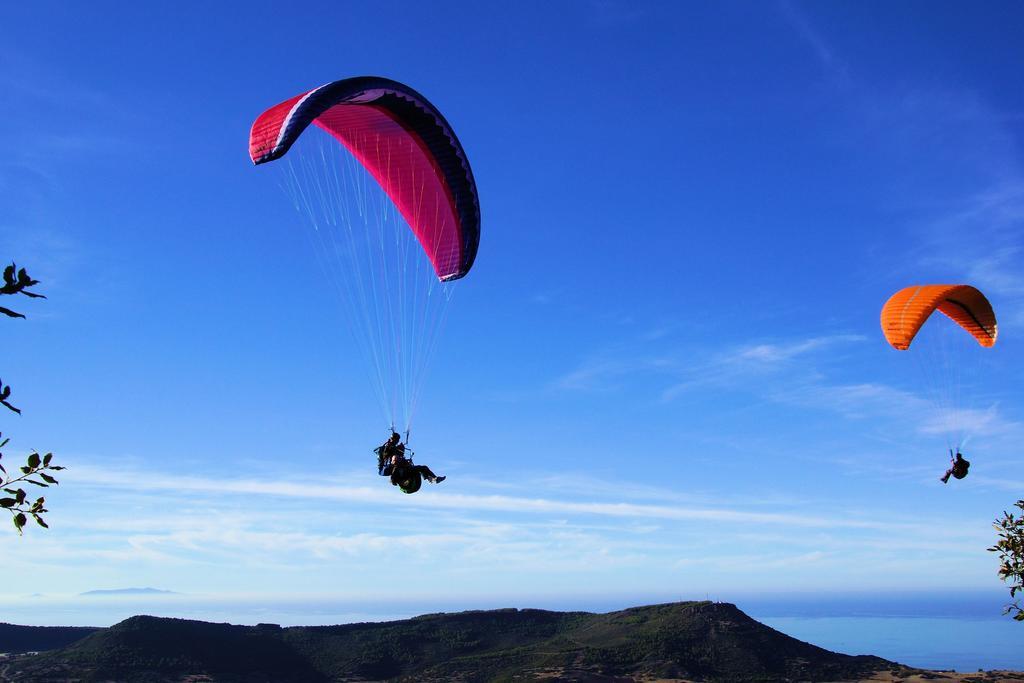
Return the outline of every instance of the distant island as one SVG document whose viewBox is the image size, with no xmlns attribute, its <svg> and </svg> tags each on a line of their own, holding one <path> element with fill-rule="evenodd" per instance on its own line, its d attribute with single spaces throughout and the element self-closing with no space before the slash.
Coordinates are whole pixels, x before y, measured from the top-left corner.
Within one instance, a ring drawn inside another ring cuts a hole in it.
<svg viewBox="0 0 1024 683">
<path fill-rule="evenodd" d="M 99 596 L 122 595 L 154 595 L 158 594 L 169 595 L 179 594 L 174 591 L 156 589 L 147 587 L 145 588 L 125 588 L 121 589 L 93 590 L 88 591 L 78 594 L 81 596 Z"/>
<path fill-rule="evenodd" d="M 77 681 L 265 683 L 325 683 L 341 681 L 411 681 L 424 682 L 557 681 L 595 683 L 714 681 L 743 682 L 824 681 L 1024 681 L 1024 674 L 1012 672 L 958 674 L 917 670 L 875 656 L 838 654 L 798 640 L 755 621 L 731 604 L 703 601 L 644 606 L 604 614 L 518 609 L 432 614 L 399 621 L 314 627 L 243 626 L 137 615 L 108 628 L 66 635 L 79 637 L 61 648 L 35 655 L 15 655 L 0 660 L 0 681 L 35 683 L 46 681 Z M 2 625 L 0 638 L 16 635 L 17 629 L 33 628 Z"/>
</svg>

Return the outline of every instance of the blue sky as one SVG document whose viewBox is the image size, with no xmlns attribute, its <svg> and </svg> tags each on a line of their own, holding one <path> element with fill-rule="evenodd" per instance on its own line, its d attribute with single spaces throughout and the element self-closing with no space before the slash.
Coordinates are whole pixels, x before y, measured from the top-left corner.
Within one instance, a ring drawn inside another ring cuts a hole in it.
<svg viewBox="0 0 1024 683">
<path fill-rule="evenodd" d="M 140 585 L 242 601 L 306 599 L 383 600 L 392 582 L 411 582 L 407 596 L 450 610 L 465 605 L 585 604 L 595 595 L 630 602 L 767 593 L 999 588 L 990 521 L 1022 494 L 1020 332 L 1024 328 L 1022 120 L 1020 6 L 995 2 L 980 12 L 955 3 L 579 3 L 408 3 L 211 6 L 34 3 L 0 9 L 0 120 L 8 134 L 0 170 L 0 243 L 4 257 L 29 268 L 49 300 L 19 302 L 29 320 L 7 322 L 3 374 L 24 414 L 3 416 L 7 461 L 36 448 L 54 452 L 69 468 L 49 496 L 51 530 L 0 536 L 9 575 L 31 575 L 33 587 L 7 585 L 7 601 Z M 482 209 L 482 241 L 476 266 L 458 289 L 417 417 L 418 458 L 450 478 L 413 496 L 402 496 L 376 475 L 371 451 L 385 429 L 334 292 L 327 286 L 272 168 L 253 168 L 247 156 L 248 125 L 265 107 L 323 82 L 366 73 L 391 77 L 424 92 L 454 125 L 474 167 Z M 943 488 L 946 445 L 914 364 L 884 344 L 877 312 L 891 292 L 917 282 L 967 282 L 987 292 L 1000 318 L 1000 344 L 970 366 L 972 476 Z"/>
</svg>

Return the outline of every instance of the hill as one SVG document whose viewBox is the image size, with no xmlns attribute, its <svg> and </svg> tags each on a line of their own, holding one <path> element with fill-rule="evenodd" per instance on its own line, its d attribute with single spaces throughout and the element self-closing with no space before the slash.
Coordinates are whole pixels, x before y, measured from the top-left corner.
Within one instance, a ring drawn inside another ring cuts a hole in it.
<svg viewBox="0 0 1024 683">
<path fill-rule="evenodd" d="M 687 602 L 633 608 L 606 614 L 513 609 L 426 615 L 401 621 L 320 627 L 239 626 L 143 616 L 133 617 L 56 651 L 16 660 L 6 667 L 7 681 L 152 681 L 295 682 L 388 680 L 449 681 L 573 680 L 578 681 L 683 680 L 729 681 L 852 680 L 867 678 L 877 671 L 901 672 L 900 665 L 875 657 L 842 655 L 805 643 L 760 624 L 729 603 Z"/>
</svg>

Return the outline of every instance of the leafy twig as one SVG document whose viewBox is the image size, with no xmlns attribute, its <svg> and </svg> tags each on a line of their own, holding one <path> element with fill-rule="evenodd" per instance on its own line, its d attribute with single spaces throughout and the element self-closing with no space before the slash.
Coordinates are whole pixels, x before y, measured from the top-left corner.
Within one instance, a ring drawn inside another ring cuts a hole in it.
<svg viewBox="0 0 1024 683">
<path fill-rule="evenodd" d="M 1015 599 L 1018 593 L 1024 594 L 1024 514 L 1017 516 L 1004 510 L 1002 518 L 997 518 L 993 526 L 998 531 L 999 540 L 989 551 L 999 553 L 1000 565 L 998 573 L 1000 579 L 1010 584 L 1010 598 Z M 1020 605 L 1019 598 L 1005 607 L 1004 614 L 1013 614 L 1013 620 L 1024 622 L 1024 609 Z M 1024 512 L 1024 499 L 1016 501 L 1015 506 Z"/>
<path fill-rule="evenodd" d="M 41 515 L 49 511 L 45 507 L 45 497 L 40 497 L 30 502 L 24 488 L 12 488 L 15 484 L 26 483 L 41 487 L 60 484 L 49 472 L 59 471 L 66 468 L 52 464 L 53 453 L 42 455 L 34 451 L 27 457 L 26 465 L 20 467 L 20 476 L 12 476 L 0 463 L 0 488 L 11 497 L 0 497 L 0 508 L 8 509 L 12 515 L 14 525 L 21 535 L 30 515 L 41 527 L 49 528 Z M 0 443 L 0 448 L 6 446 L 10 439 L 3 439 Z M 0 452 L 0 460 L 4 456 Z"/>
<path fill-rule="evenodd" d="M 4 385 L 1 379 L 0 381 L 0 404 L 6 407 L 10 410 L 20 415 L 21 414 L 21 410 L 11 404 L 8 400 L 11 393 L 11 389 L 9 385 Z"/>
<path fill-rule="evenodd" d="M 3 286 L 0 286 L 0 295 L 22 294 L 31 298 L 46 298 L 43 294 L 29 291 L 30 287 L 37 285 L 39 281 L 30 277 L 24 268 L 18 269 L 16 264 L 12 263 L 4 268 L 3 275 Z M 0 305 L 0 314 L 16 318 L 24 318 L 24 315 Z"/>
</svg>

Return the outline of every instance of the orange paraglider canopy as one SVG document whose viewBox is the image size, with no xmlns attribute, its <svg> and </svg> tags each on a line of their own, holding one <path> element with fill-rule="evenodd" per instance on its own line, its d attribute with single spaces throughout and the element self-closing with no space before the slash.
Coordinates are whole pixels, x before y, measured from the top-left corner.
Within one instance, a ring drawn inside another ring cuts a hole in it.
<svg viewBox="0 0 1024 683">
<path fill-rule="evenodd" d="M 888 342 L 897 350 L 907 350 L 920 329 L 937 308 L 970 334 L 984 347 L 991 347 L 996 343 L 997 327 L 995 315 L 990 303 L 977 288 L 967 285 L 917 285 L 902 289 L 890 297 L 881 311 L 881 327 Z"/>
</svg>

